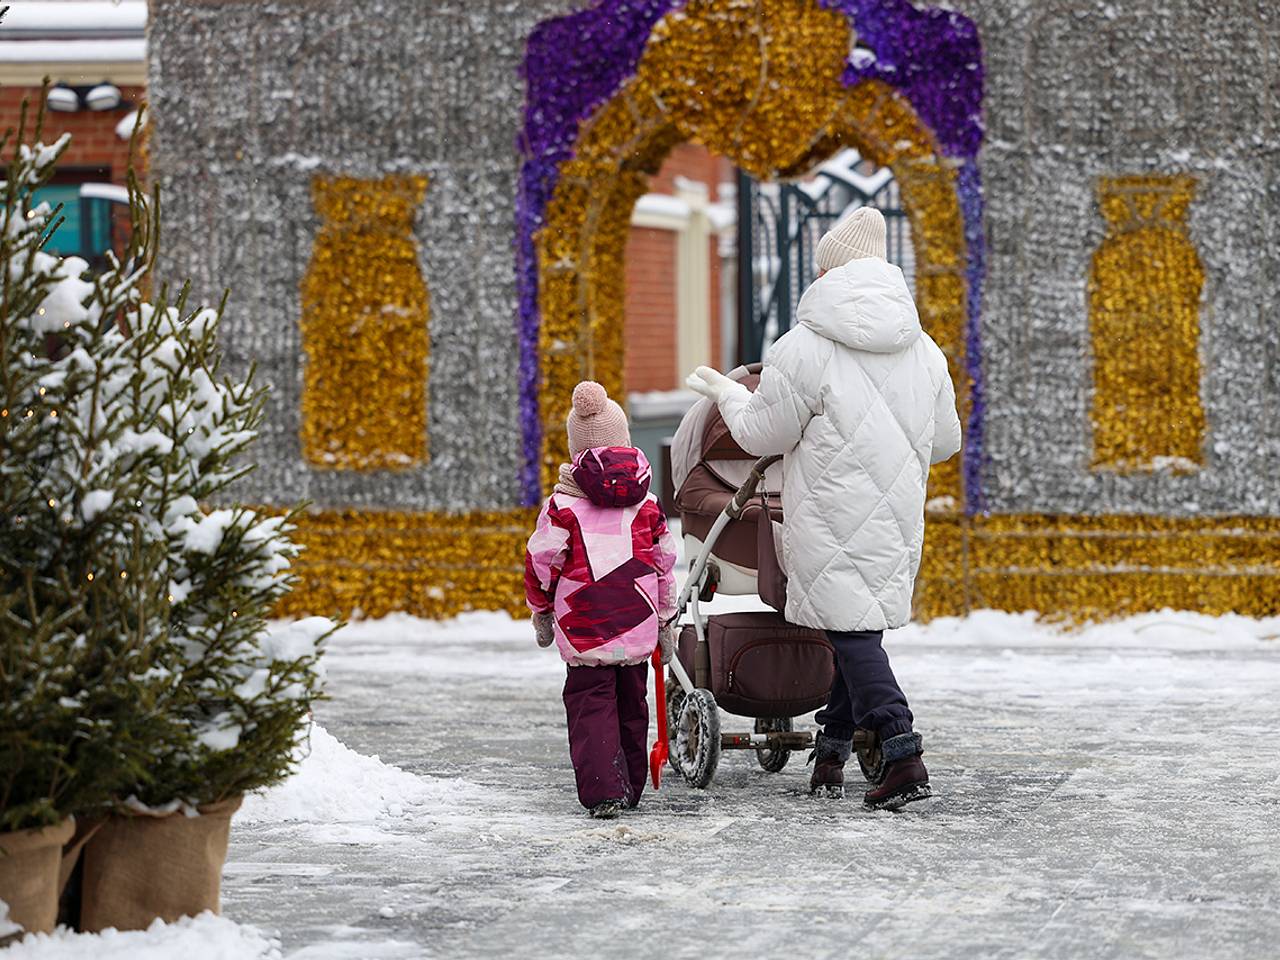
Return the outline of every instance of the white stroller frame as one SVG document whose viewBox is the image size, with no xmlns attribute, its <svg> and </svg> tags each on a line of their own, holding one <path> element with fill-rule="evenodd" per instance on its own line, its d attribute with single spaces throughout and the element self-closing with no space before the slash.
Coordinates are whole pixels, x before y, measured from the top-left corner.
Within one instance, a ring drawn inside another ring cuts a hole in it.
<svg viewBox="0 0 1280 960">
<path fill-rule="evenodd" d="M 791 718 L 757 719 L 751 732 L 721 733 L 718 708 L 712 691 L 696 685 L 678 656 L 673 656 L 668 667 L 676 682 L 667 687 L 668 724 L 675 724 L 669 761 L 691 786 L 706 788 L 713 777 L 724 749 L 755 750 L 760 764 L 767 771 L 778 772 L 785 766 L 791 751 L 813 748 L 814 736 L 809 731 L 793 732 Z M 768 456 L 756 460 L 749 475 L 714 522 L 691 566 L 690 574 L 679 595 L 676 614 L 667 624 L 675 628 L 687 610 L 690 614 L 698 646 L 707 644 L 706 618 L 698 604 L 714 596 L 718 573 L 712 554 L 717 541 L 729 523 L 742 518 L 743 513 L 754 498 L 767 470 L 781 460 L 782 456 Z"/>
</svg>

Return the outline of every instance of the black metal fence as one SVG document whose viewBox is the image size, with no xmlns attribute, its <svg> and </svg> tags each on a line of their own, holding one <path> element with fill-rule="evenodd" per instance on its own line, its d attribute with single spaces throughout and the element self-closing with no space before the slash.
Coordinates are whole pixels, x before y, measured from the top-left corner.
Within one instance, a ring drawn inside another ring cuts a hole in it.
<svg viewBox="0 0 1280 960">
<path fill-rule="evenodd" d="M 897 184 L 888 168 L 874 168 L 852 150 L 846 150 L 821 166 L 809 180 L 791 183 L 762 183 L 739 170 L 737 181 L 738 227 L 738 362 L 758 362 L 770 343 L 790 329 L 800 296 L 815 278 L 814 251 L 823 234 L 853 208 L 870 205 L 879 208 L 887 220 L 887 251 L 889 261 L 902 267 L 910 284 L 913 280 L 914 258 L 909 227 Z"/>
</svg>

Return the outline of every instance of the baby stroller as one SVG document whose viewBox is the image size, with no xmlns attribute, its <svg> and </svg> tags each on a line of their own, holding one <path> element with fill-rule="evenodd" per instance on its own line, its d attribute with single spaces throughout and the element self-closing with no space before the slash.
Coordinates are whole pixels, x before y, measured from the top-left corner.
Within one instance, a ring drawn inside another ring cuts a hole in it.
<svg viewBox="0 0 1280 960">
<path fill-rule="evenodd" d="M 681 628 L 667 683 L 667 715 L 673 728 L 670 764 L 691 785 L 702 789 L 712 781 L 723 750 L 755 750 L 760 767 L 772 773 L 783 770 L 792 751 L 812 748 L 813 733 L 793 730 L 793 719 L 826 704 L 834 674 L 834 652 L 823 631 L 798 626 L 785 621 L 786 578 L 780 562 L 781 456 L 754 458 L 734 441 L 715 404 L 703 399 L 685 415 L 671 445 L 671 467 L 676 503 L 692 568 L 677 603 L 677 622 L 688 612 L 691 620 Z M 704 615 L 699 606 L 719 595 L 755 595 L 773 610 Z M 854 745 L 864 769 L 874 768 L 876 744 L 866 732 L 859 731 Z M 721 732 L 719 709 L 754 720 L 750 732 Z M 760 380 L 760 364 L 735 369 L 728 375 L 754 391 Z"/>
</svg>

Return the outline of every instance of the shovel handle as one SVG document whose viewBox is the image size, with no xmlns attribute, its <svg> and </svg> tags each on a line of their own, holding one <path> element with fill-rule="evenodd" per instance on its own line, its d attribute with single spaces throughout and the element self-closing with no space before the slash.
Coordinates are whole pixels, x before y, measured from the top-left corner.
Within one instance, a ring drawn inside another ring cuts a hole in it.
<svg viewBox="0 0 1280 960">
<path fill-rule="evenodd" d="M 650 770 L 654 789 L 660 789 L 661 770 L 669 755 L 668 721 L 666 710 L 665 683 L 663 667 L 661 660 L 661 646 L 654 649 L 652 660 L 655 674 L 655 694 L 657 715 L 658 737 L 650 753 Z"/>
</svg>

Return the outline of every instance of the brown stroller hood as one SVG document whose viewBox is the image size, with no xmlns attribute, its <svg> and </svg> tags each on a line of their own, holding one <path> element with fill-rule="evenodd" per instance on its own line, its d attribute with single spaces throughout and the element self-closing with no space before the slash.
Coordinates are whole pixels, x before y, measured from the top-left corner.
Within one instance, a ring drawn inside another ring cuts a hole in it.
<svg viewBox="0 0 1280 960">
<path fill-rule="evenodd" d="M 753 463 L 757 458 L 743 450 L 733 438 L 717 407 L 712 403 L 706 415 L 698 450 L 699 455 L 676 492 L 676 503 L 685 533 L 705 542 L 715 521 L 732 499 L 738 486 L 716 464 L 735 463 Z M 748 506 L 741 519 L 731 522 L 720 536 L 712 551 L 714 556 L 748 570 L 759 570 L 757 550 L 757 528 L 762 509 L 761 501 L 757 501 Z M 760 365 L 753 365 L 734 378 L 754 392 L 760 381 Z M 763 494 L 760 500 L 767 501 L 772 519 L 781 522 L 781 500 L 775 495 Z"/>
</svg>

